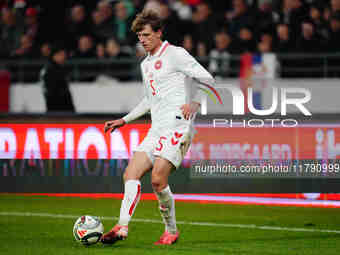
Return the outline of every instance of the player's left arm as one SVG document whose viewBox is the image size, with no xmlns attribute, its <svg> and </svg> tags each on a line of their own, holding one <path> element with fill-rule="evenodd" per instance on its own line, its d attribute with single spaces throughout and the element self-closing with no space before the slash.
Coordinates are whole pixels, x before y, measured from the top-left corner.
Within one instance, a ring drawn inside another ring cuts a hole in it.
<svg viewBox="0 0 340 255">
<path fill-rule="evenodd" d="M 187 76 L 195 80 L 198 84 L 202 84 L 212 86 L 215 84 L 215 80 L 209 72 L 193 57 L 183 48 L 176 48 L 174 51 L 174 55 L 173 62 L 174 60 L 174 65 L 179 71 L 183 73 Z M 203 91 L 197 87 L 195 87 L 193 93 L 190 103 L 184 104 L 181 108 L 185 119 L 189 119 L 199 110 L 203 96 L 205 96 Z"/>
</svg>

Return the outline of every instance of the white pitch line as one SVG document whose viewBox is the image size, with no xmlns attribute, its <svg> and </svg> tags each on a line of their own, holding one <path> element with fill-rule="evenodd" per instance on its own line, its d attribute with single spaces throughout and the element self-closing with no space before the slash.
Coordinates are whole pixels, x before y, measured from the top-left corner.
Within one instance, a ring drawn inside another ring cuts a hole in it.
<svg viewBox="0 0 340 255">
<path fill-rule="evenodd" d="M 320 229 L 295 228 L 284 227 L 264 226 L 250 224 L 229 224 L 219 223 L 199 222 L 177 221 L 177 224 L 184 225 L 203 226 L 214 227 L 237 228 L 268 230 L 284 231 L 301 232 L 336 233 L 340 234 L 340 230 Z M 58 214 L 44 213 L 22 212 L 0 212 L 0 216 L 13 216 L 36 217 L 49 217 L 56 218 L 75 219 L 81 216 L 74 215 Z M 135 222 L 152 223 L 164 223 L 160 220 L 148 219 L 140 219 L 136 218 L 131 220 Z M 118 220 L 118 217 L 108 217 L 104 216 L 99 218 L 103 220 Z"/>
</svg>

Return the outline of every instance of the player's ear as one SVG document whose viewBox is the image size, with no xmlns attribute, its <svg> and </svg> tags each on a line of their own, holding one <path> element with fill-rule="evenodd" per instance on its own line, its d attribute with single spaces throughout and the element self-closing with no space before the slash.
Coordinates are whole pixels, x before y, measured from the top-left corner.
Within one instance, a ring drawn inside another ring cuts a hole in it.
<svg viewBox="0 0 340 255">
<path fill-rule="evenodd" d="M 162 31 L 160 28 L 157 32 L 157 36 L 160 40 L 162 37 Z"/>
</svg>

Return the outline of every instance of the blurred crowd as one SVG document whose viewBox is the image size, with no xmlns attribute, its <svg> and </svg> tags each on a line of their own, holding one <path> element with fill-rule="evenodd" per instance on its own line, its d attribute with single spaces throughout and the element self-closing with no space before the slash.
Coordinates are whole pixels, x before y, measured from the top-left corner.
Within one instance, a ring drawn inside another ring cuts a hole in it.
<svg viewBox="0 0 340 255">
<path fill-rule="evenodd" d="M 36 59 L 48 57 L 54 44 L 62 43 L 72 58 L 84 59 L 93 58 L 102 59 L 135 56 L 144 56 L 144 52 L 137 41 L 137 37 L 131 32 L 130 27 L 136 13 L 140 12 L 144 8 L 149 8 L 158 12 L 165 24 L 163 38 L 167 40 L 172 44 L 183 46 L 195 57 L 227 57 L 233 54 L 241 54 L 245 52 L 305 53 L 334 53 L 340 51 L 340 0 L 212 0 L 208 1 L 198 0 L 59 0 L 52 1 L 25 0 L 0 0 L 1 15 L 0 30 L 0 57 L 10 59 Z M 210 71 L 214 72 L 219 64 L 211 60 L 209 64 Z"/>
</svg>

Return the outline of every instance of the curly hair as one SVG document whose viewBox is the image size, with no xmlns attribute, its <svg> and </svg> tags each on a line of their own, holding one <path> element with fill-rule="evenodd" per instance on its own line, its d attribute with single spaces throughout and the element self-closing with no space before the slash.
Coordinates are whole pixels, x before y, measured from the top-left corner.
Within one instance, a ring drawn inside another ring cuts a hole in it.
<svg viewBox="0 0 340 255">
<path fill-rule="evenodd" d="M 149 24 L 151 27 L 153 31 L 163 30 L 163 23 L 161 19 L 157 13 L 151 10 L 143 10 L 141 13 L 137 14 L 135 19 L 132 24 L 131 29 L 132 31 L 136 33 L 141 31 L 142 29 L 143 31 L 144 26 Z"/>
</svg>

